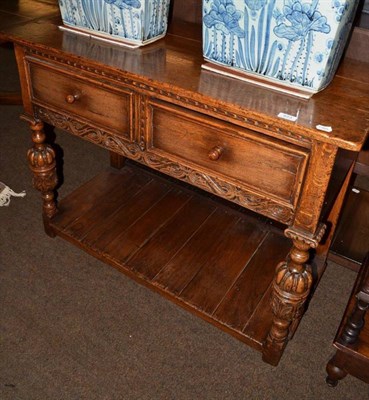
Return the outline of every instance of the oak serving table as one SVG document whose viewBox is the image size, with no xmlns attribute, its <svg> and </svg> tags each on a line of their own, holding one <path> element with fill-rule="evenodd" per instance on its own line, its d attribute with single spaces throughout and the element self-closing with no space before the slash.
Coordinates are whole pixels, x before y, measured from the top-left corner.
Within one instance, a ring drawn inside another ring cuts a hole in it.
<svg viewBox="0 0 369 400">
<path fill-rule="evenodd" d="M 34 143 L 28 154 L 34 185 L 42 193 L 44 226 L 49 236 L 60 236 L 205 319 L 261 352 L 265 362 L 277 365 L 288 341 L 294 333 L 325 267 L 327 253 L 357 154 L 365 141 L 369 128 L 369 77 L 368 64 L 346 59 L 330 87 L 308 100 L 303 100 L 203 70 L 199 27 L 179 18 L 174 11 L 170 31 L 166 38 L 143 48 L 132 50 L 63 32 L 57 27 L 61 20 L 53 18 L 7 27 L 0 36 L 14 43 L 21 82 L 24 110 L 23 119 L 29 122 Z M 107 149 L 111 154 L 111 167 L 56 204 L 54 191 L 57 181 L 55 153 L 44 132 L 44 122 Z"/>
</svg>

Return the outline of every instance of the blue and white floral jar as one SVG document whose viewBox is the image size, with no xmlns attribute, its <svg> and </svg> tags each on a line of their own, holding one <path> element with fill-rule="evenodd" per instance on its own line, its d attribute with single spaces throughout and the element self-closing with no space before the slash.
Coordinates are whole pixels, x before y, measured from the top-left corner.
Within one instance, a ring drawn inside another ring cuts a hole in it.
<svg viewBox="0 0 369 400">
<path fill-rule="evenodd" d="M 106 40 L 113 41 L 118 41 L 135 47 L 147 44 L 161 38 L 166 34 L 168 19 L 170 0 L 59 0 L 59 5 L 64 26 L 77 32 L 99 37 Z"/>
<path fill-rule="evenodd" d="M 351 28 L 359 0 L 203 0 L 203 53 L 206 60 L 215 66 L 215 70 L 222 73 L 229 71 L 246 72 L 245 79 L 255 79 L 260 84 L 281 87 L 283 91 L 304 93 L 302 97 L 307 97 L 325 88 L 331 81 L 335 73 Z M 227 67 L 217 69 L 216 65 Z"/>
</svg>

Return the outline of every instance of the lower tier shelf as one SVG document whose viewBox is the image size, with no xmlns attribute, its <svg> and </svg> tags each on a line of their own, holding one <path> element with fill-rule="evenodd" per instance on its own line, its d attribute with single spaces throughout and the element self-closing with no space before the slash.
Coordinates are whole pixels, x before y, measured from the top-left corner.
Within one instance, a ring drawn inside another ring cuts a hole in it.
<svg viewBox="0 0 369 400">
<path fill-rule="evenodd" d="M 242 212 L 221 202 L 129 164 L 121 170 L 110 169 L 102 173 L 63 199 L 58 206 L 60 211 L 51 221 L 51 228 L 60 236 L 161 294 L 260 351 L 271 325 L 272 315 L 270 305 L 271 285 L 276 265 L 286 257 L 291 246 L 290 241 L 264 218 Z"/>
</svg>

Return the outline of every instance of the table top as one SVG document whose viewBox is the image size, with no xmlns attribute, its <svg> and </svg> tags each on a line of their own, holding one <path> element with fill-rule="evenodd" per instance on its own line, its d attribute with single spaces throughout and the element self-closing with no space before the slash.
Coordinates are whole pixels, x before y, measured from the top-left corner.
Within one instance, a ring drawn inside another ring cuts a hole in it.
<svg viewBox="0 0 369 400">
<path fill-rule="evenodd" d="M 306 138 L 331 143 L 345 149 L 358 151 L 362 148 L 369 133 L 369 64 L 348 58 L 344 59 L 332 83 L 325 89 L 306 100 L 227 77 L 202 69 L 203 60 L 200 40 L 187 39 L 173 34 L 167 34 L 165 38 L 147 46 L 134 50 L 114 44 L 107 44 L 100 41 L 60 30 L 61 21 L 58 9 L 54 1 L 43 2 L 20 0 L 16 9 L 10 7 L 8 0 L 0 5 L 0 39 L 4 39 L 48 53 L 65 54 L 77 64 L 84 63 L 139 82 L 147 86 L 166 91 L 197 104 L 207 104 L 215 113 L 218 109 L 229 110 L 229 114 L 223 112 L 223 117 L 232 116 L 244 121 L 263 121 L 263 126 L 300 135 Z M 296 121 L 290 121 L 280 117 L 281 113 L 295 117 Z"/>
</svg>

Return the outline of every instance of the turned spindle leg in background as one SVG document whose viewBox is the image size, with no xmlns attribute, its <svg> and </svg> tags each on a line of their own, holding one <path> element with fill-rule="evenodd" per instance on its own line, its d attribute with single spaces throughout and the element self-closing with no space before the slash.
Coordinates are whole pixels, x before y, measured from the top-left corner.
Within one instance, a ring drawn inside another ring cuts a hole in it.
<svg viewBox="0 0 369 400">
<path fill-rule="evenodd" d="M 337 349 L 334 355 L 329 361 L 326 367 L 327 375 L 326 381 L 328 385 L 333 387 L 337 385 L 338 381 L 342 379 L 349 373 L 359 377 L 368 383 L 368 374 L 364 373 L 368 368 L 368 359 L 362 354 L 355 353 L 359 348 L 359 337 L 365 326 L 366 314 L 369 309 L 369 254 L 364 261 L 356 282 L 354 291 L 356 299 L 354 308 L 350 312 L 345 319 L 345 322 L 342 329 L 339 329 L 340 333 L 336 339 L 335 344 Z"/>
</svg>

